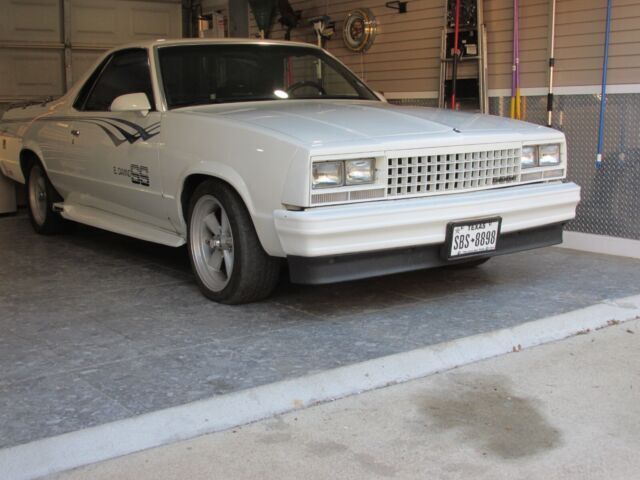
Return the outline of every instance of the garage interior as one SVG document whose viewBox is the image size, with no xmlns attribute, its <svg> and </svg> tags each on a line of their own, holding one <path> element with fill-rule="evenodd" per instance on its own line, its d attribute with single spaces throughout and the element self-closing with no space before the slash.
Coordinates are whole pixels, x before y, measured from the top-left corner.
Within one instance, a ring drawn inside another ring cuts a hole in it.
<svg viewBox="0 0 640 480">
<path fill-rule="evenodd" d="M 36 236 L 28 221 L 23 190 L 0 174 L 0 450 L 184 404 L 514 326 L 640 293 L 640 0 L 613 0 L 608 66 L 602 163 L 596 165 L 607 0 L 520 0 L 519 17 L 522 119 L 545 126 L 548 120 L 549 60 L 551 44 L 555 50 L 552 126 L 566 133 L 569 153 L 568 179 L 583 187 L 577 218 L 566 226 L 564 245 L 495 258 L 480 268 L 469 270 L 443 268 L 326 286 L 295 286 L 283 275 L 276 293 L 267 301 L 241 306 L 225 306 L 205 300 L 195 285 L 185 250 L 163 247 L 84 226 L 65 236 Z M 324 30 L 323 46 L 394 104 L 446 108 L 451 86 L 442 44 L 446 42 L 446 1 L 388 2 L 384 0 L 290 0 L 290 12 L 272 2 L 266 31 L 256 20 L 258 10 L 246 0 L 109 0 L 0 0 L 0 113 L 13 104 L 60 96 L 109 48 L 137 40 L 188 37 L 261 37 L 319 43 L 314 23 L 321 19 Z M 459 67 L 460 91 L 473 100 L 460 106 L 502 116 L 510 116 L 514 11 L 511 0 L 479 0 L 485 46 L 477 45 L 485 63 L 466 61 Z M 366 52 L 354 53 L 342 41 L 345 17 L 355 8 L 366 8 L 376 18 L 378 33 Z M 556 31 L 552 37 L 550 16 L 555 15 Z M 287 25 L 287 14 L 293 13 L 295 26 Z"/>
</svg>

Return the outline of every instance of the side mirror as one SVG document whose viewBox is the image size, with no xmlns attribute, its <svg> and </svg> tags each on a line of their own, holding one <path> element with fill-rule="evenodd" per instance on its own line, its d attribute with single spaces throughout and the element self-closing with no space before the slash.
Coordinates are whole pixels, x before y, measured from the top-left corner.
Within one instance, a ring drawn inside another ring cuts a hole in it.
<svg viewBox="0 0 640 480">
<path fill-rule="evenodd" d="M 151 109 L 146 93 L 133 93 L 119 96 L 114 99 L 110 107 L 110 111 L 115 112 L 130 112 L 128 111 L 138 112 L 143 116 L 147 115 Z"/>
</svg>

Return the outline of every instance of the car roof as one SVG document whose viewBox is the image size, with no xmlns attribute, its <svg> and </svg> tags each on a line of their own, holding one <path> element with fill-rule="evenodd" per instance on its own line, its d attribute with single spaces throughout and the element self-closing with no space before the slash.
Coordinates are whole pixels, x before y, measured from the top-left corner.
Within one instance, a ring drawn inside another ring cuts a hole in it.
<svg viewBox="0 0 640 480">
<path fill-rule="evenodd" d="M 296 46 L 304 47 L 319 48 L 314 44 L 299 42 L 280 40 L 267 40 L 247 38 L 217 38 L 213 39 L 193 38 L 186 38 L 182 39 L 160 39 L 140 41 L 119 46 L 110 51 L 114 51 L 131 48 L 150 48 L 164 46 L 191 45 L 223 44 L 228 45 L 273 45 Z"/>
</svg>

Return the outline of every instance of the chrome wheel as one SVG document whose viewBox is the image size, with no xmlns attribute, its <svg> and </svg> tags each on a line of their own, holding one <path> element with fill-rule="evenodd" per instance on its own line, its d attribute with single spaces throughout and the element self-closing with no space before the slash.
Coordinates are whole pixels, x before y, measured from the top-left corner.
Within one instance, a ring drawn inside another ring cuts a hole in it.
<svg viewBox="0 0 640 480">
<path fill-rule="evenodd" d="M 39 225 L 44 225 L 47 217 L 47 208 L 48 202 L 47 196 L 46 179 L 41 168 L 36 166 L 31 169 L 29 177 L 28 194 L 29 192 L 29 203 L 34 221 Z"/>
<path fill-rule="evenodd" d="M 197 274 L 204 285 L 212 291 L 218 292 L 224 289 L 232 277 L 234 262 L 234 245 L 233 236 L 227 213 L 221 203 L 213 195 L 205 195 L 199 198 L 192 211 L 190 222 L 190 249 L 192 253 L 192 258 Z"/>
</svg>

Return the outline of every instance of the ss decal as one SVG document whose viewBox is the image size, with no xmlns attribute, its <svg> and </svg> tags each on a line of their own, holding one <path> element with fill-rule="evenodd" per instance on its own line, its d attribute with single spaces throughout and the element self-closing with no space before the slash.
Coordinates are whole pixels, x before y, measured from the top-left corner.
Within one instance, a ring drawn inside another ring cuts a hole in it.
<svg viewBox="0 0 640 480">
<path fill-rule="evenodd" d="M 150 186 L 149 174 L 149 170 L 147 166 L 131 164 L 131 179 L 132 183 L 137 184 L 144 186 Z"/>
<path fill-rule="evenodd" d="M 115 166 L 113 168 L 113 174 L 123 176 L 129 177 L 132 183 L 138 185 L 144 186 L 146 187 L 150 186 L 149 169 L 148 167 L 143 165 L 131 164 L 129 169 Z"/>
</svg>

